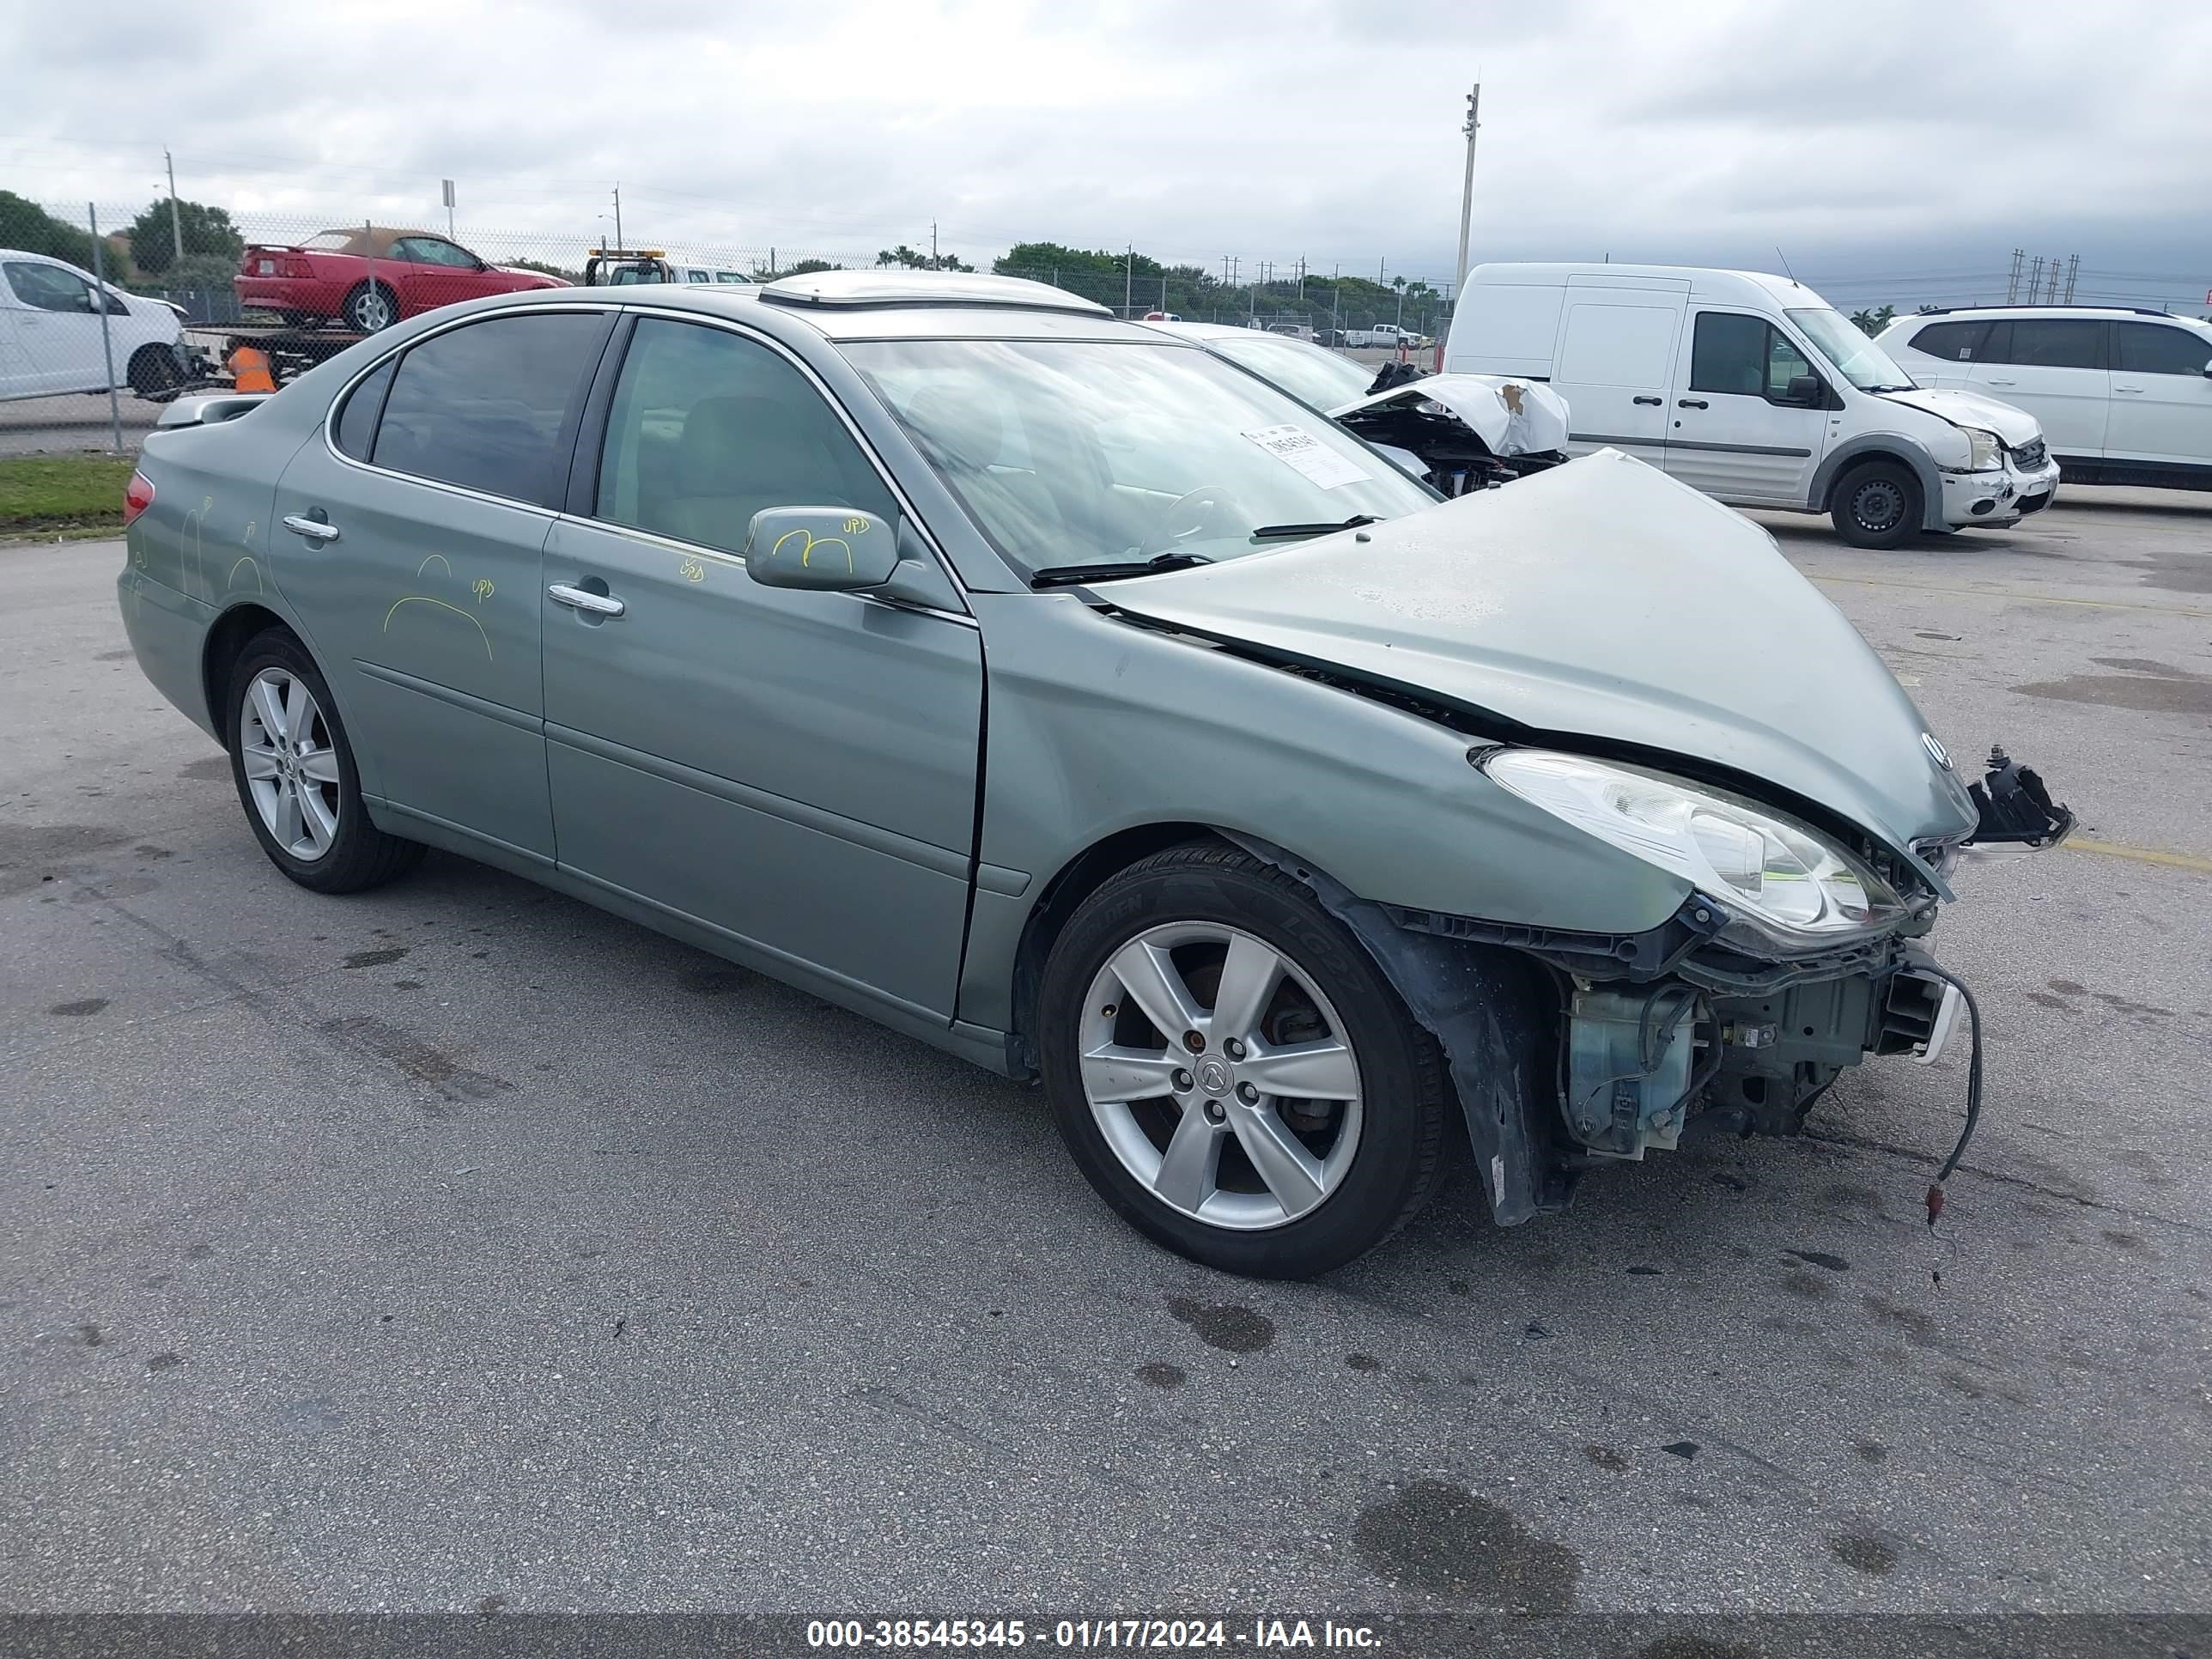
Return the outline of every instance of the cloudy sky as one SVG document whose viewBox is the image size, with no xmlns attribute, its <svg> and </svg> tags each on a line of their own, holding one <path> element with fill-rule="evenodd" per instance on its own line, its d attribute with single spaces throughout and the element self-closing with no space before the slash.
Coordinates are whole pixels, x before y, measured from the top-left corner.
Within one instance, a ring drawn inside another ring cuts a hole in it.
<svg viewBox="0 0 2212 1659">
<path fill-rule="evenodd" d="M 2012 249 L 2081 257 L 2081 292 L 2201 305 L 2212 278 L 2206 158 L 2212 131 L 2212 7 L 2048 3 L 1494 4 L 1469 0 L 237 0 L 216 10 L 162 0 L 60 5 L 0 0 L 0 186 L 45 201 L 143 206 L 172 149 L 184 195 L 226 204 L 244 221 L 439 222 L 439 179 L 459 180 L 461 232 L 596 235 L 618 179 L 629 237 L 676 246 L 866 252 L 902 240 L 986 259 L 1017 239 L 1121 246 L 1206 265 L 1388 269 L 1441 283 L 1450 273 L 1460 208 L 1462 98 L 1478 76 L 1484 87 L 1472 257 L 1638 259 L 1776 267 L 1777 251 L 1841 305 L 2001 296 Z"/>
</svg>

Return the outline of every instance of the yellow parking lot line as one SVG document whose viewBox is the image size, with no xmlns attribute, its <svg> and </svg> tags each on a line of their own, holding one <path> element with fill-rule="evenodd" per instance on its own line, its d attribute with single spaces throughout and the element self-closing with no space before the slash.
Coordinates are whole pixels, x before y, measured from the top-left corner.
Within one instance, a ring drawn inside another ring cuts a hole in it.
<svg viewBox="0 0 2212 1659">
<path fill-rule="evenodd" d="M 2038 604 L 2051 604 L 2144 611 L 2163 616 L 2212 618 L 2212 609 L 2028 593 L 2011 590 L 1969 587 L 1814 574 L 1809 579 L 1818 583 L 1844 584 Z"/>
<path fill-rule="evenodd" d="M 2181 869 L 2200 873 L 2212 874 L 2212 859 L 2196 855 L 2073 837 L 2062 843 L 2063 847 L 2076 850 Z"/>
</svg>

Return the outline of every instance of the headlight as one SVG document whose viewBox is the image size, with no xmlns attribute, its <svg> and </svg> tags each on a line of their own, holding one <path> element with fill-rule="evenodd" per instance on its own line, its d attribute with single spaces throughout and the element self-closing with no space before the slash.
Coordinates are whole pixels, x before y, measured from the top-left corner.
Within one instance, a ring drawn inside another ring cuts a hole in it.
<svg viewBox="0 0 2212 1659">
<path fill-rule="evenodd" d="M 1967 471 L 1978 471 L 2000 468 L 2002 464 L 2003 446 L 1994 432 L 1976 428 L 1963 428 L 1969 441 L 1970 449 Z"/>
<path fill-rule="evenodd" d="M 1874 872 L 1818 832 L 1731 795 L 1656 773 L 1565 753 L 1506 748 L 1487 757 L 1483 769 L 1506 789 L 1584 831 L 1688 880 L 1732 914 L 1722 936 L 1753 948 L 1814 949 L 1886 927 L 1907 914 L 1899 896 Z"/>
</svg>

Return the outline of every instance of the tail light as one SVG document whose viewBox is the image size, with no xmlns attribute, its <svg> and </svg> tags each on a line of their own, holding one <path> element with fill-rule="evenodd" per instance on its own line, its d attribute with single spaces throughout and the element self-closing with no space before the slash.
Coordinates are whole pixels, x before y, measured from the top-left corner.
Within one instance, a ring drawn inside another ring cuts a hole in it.
<svg viewBox="0 0 2212 1659">
<path fill-rule="evenodd" d="M 288 258 L 282 262 L 282 274 L 288 278 L 311 278 L 315 272 L 310 261 L 303 258 Z"/>
<path fill-rule="evenodd" d="M 152 505 L 155 497 L 155 487 L 140 472 L 134 471 L 125 493 L 123 522 L 126 528 Z"/>
</svg>

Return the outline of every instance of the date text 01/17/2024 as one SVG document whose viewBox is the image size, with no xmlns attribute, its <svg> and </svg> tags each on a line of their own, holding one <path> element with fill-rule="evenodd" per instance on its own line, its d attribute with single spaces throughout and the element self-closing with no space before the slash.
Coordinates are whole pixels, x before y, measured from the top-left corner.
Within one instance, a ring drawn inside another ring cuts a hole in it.
<svg viewBox="0 0 2212 1659">
<path fill-rule="evenodd" d="M 1062 1650 L 1170 1650 L 1205 1649 L 1377 1650 L 1382 1644 L 1370 1626 L 1300 1619 L 1257 1618 L 1246 1628 L 1232 1628 L 1225 1620 L 1112 1618 L 1028 1621 L 1009 1619 L 908 1619 L 811 1620 L 806 1626 L 807 1644 L 818 1649 L 1020 1649 L 1031 1644 Z"/>
</svg>

